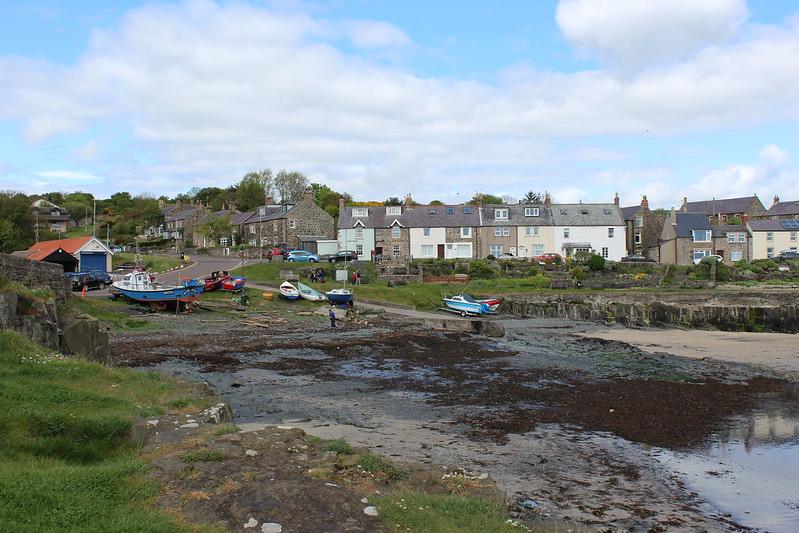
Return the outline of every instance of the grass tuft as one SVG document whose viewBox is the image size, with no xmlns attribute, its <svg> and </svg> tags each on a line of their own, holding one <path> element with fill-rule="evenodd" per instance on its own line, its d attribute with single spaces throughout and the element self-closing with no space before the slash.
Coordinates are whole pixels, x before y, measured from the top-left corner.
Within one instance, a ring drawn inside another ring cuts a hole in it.
<svg viewBox="0 0 799 533">
<path fill-rule="evenodd" d="M 203 448 L 185 453 L 180 456 L 183 461 L 187 463 L 204 462 L 219 462 L 223 460 L 223 455 L 219 452 Z"/>
<path fill-rule="evenodd" d="M 358 464 L 363 470 L 374 474 L 381 473 L 385 475 L 389 480 L 396 481 L 404 480 L 408 477 L 408 473 L 398 467 L 393 463 L 382 457 L 368 452 L 359 459 Z"/>
<path fill-rule="evenodd" d="M 212 434 L 216 436 L 221 436 L 223 435 L 237 433 L 239 429 L 235 424 L 231 423 L 222 424 L 217 426 L 213 429 Z"/>
<path fill-rule="evenodd" d="M 354 452 L 352 446 L 343 439 L 336 439 L 329 442 L 327 448 L 328 451 L 332 451 L 340 454 L 344 454 L 348 455 Z"/>
</svg>

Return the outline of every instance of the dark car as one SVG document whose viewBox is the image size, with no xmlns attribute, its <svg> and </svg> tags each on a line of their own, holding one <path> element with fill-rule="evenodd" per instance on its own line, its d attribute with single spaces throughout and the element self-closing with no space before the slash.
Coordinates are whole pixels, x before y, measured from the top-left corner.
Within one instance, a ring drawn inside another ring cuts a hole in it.
<svg viewBox="0 0 799 533">
<path fill-rule="evenodd" d="M 109 285 L 113 282 L 113 278 L 106 272 L 98 270 L 91 270 L 86 272 L 95 276 L 105 284 Z"/>
<path fill-rule="evenodd" d="M 621 262 L 655 262 L 655 260 L 651 258 L 645 256 L 635 255 L 631 255 L 622 257 Z"/>
<path fill-rule="evenodd" d="M 88 290 L 105 288 L 106 284 L 102 280 L 92 273 L 87 273 L 70 273 L 66 275 L 71 281 L 73 291 L 81 291 L 85 285 Z"/>
<path fill-rule="evenodd" d="M 784 261 L 789 260 L 795 260 L 799 259 L 799 251 L 795 250 L 782 250 L 779 254 L 775 259 Z"/>
<path fill-rule="evenodd" d="M 342 251 L 335 254 L 327 254 L 320 256 L 321 261 L 336 262 L 345 262 L 356 261 L 358 260 L 358 256 L 357 252 L 353 251 Z"/>
</svg>

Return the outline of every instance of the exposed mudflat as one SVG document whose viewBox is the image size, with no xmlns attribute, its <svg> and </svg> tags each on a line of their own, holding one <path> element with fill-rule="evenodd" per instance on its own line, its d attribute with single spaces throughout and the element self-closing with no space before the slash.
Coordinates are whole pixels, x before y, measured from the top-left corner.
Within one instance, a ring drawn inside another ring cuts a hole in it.
<svg viewBox="0 0 799 533">
<path fill-rule="evenodd" d="M 796 384 L 782 380 L 777 373 L 740 364 L 647 353 L 622 342 L 576 336 L 595 326 L 555 320 L 504 320 L 507 336 L 500 342 L 465 334 L 427 332 L 412 324 L 378 321 L 373 325 L 332 331 L 319 322 L 248 328 L 222 322 L 184 333 L 176 331 L 116 335 L 112 353 L 119 364 L 148 368 L 207 382 L 232 404 L 240 425 L 290 424 L 322 437 L 341 437 L 399 459 L 455 466 L 488 473 L 518 501 L 519 514 L 565 517 L 590 524 L 656 531 L 703 528 L 711 530 L 739 529 L 747 517 L 696 492 L 687 476 L 663 457 L 691 457 L 715 443 L 734 421 L 773 406 L 796 406 Z"/>
</svg>

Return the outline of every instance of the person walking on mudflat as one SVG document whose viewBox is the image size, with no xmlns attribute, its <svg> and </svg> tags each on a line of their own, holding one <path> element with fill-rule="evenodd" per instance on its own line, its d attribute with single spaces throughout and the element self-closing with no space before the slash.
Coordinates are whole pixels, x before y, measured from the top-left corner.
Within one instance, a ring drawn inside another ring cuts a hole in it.
<svg viewBox="0 0 799 533">
<path fill-rule="evenodd" d="M 336 315 L 332 307 L 329 311 L 329 315 L 331 326 L 331 328 L 336 328 Z"/>
</svg>

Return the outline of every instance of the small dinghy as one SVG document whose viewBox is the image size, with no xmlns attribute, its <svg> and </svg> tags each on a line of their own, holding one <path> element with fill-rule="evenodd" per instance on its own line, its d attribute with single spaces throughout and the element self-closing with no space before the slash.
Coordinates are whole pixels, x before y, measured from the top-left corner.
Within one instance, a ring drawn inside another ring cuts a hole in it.
<svg viewBox="0 0 799 533">
<path fill-rule="evenodd" d="M 479 316 L 490 312 L 488 304 L 478 301 L 466 294 L 459 294 L 452 296 L 445 295 L 442 299 L 445 306 L 442 310 L 458 313 L 462 316 L 473 315 Z"/>
<path fill-rule="evenodd" d="M 298 282 L 297 284 L 297 288 L 301 297 L 306 300 L 318 302 L 327 300 L 327 296 L 323 293 L 316 290 L 308 286 Z"/>
<path fill-rule="evenodd" d="M 240 292 L 244 289 L 246 278 L 239 276 L 231 276 L 221 281 L 221 290 L 227 292 Z"/>
<path fill-rule="evenodd" d="M 296 300 L 300 298 L 300 293 L 298 289 L 294 285 L 287 281 L 285 281 L 280 285 L 279 289 L 282 297 L 289 300 Z"/>
<path fill-rule="evenodd" d="M 352 301 L 352 293 L 349 289 L 343 288 L 334 289 L 326 293 L 327 299 L 332 303 L 338 305 L 342 304 L 346 304 Z"/>
</svg>

